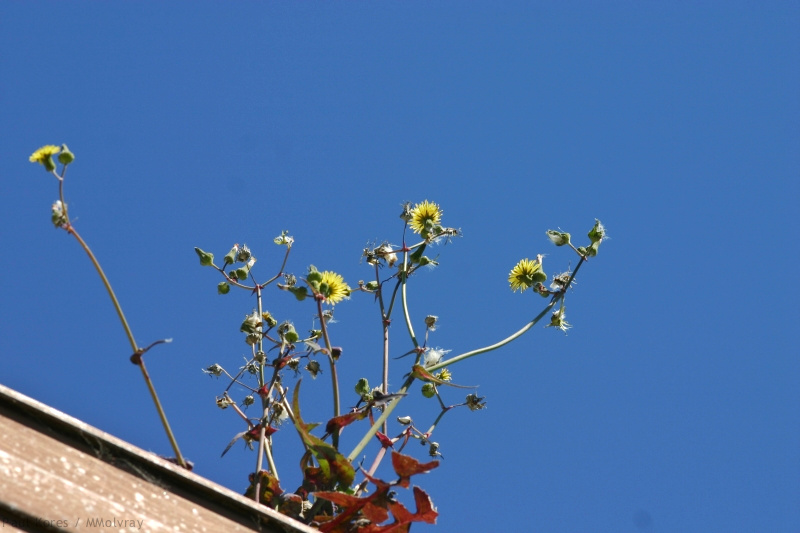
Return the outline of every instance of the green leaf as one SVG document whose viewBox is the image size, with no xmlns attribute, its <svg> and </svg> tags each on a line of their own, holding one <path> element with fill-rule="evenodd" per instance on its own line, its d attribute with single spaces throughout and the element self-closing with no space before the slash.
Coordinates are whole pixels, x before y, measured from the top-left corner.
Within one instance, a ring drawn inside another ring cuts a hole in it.
<svg viewBox="0 0 800 533">
<path fill-rule="evenodd" d="M 309 432 L 318 424 L 306 424 L 301 417 L 299 398 L 300 381 L 298 381 L 294 391 L 292 406 L 295 415 L 294 420 L 295 427 L 310 455 L 317 461 L 318 467 L 306 466 L 304 476 L 306 481 L 313 485 L 312 490 L 330 490 L 336 488 L 340 490 L 345 490 L 350 487 L 355 477 L 355 471 L 351 463 L 332 446 Z M 302 462 L 309 465 L 307 460 Z"/>
</svg>

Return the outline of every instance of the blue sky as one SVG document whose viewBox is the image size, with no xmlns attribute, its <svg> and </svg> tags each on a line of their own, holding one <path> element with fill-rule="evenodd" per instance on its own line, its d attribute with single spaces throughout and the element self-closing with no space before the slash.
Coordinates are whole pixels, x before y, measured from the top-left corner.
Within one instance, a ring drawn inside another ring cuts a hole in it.
<svg viewBox="0 0 800 533">
<path fill-rule="evenodd" d="M 417 480 L 440 510 L 440 531 L 792 532 L 800 529 L 800 421 L 797 281 L 780 277 L 800 259 L 794 229 L 800 189 L 800 6 L 791 2 L 591 2 L 109 3 L 4 2 L 0 7 L 0 174 L 3 248 L 8 268 L 2 301 L 2 383 L 155 453 L 171 453 L 107 296 L 81 248 L 48 220 L 57 182 L 26 159 L 39 145 L 67 143 L 78 157 L 67 173 L 66 194 L 73 220 L 106 269 L 140 344 L 171 336 L 175 341 L 148 354 L 147 363 L 185 455 L 196 463 L 196 473 L 241 492 L 254 455 L 239 446 L 218 457 L 242 423 L 213 402 L 226 384 L 199 371 L 214 362 L 236 369 L 248 351 L 237 328 L 255 302 L 246 292 L 216 295 L 217 275 L 198 265 L 194 245 L 223 256 L 234 242 L 249 244 L 264 279 L 275 273 L 282 257 L 271 239 L 287 228 L 296 239 L 287 270 L 301 275 L 309 264 L 339 272 L 353 285 L 372 274 L 359 255 L 368 243 L 401 241 L 400 204 L 430 199 L 444 207 L 444 225 L 462 228 L 464 237 L 438 249 L 440 266 L 412 277 L 410 310 L 419 330 L 426 314 L 439 315 L 442 325 L 429 342 L 458 353 L 490 344 L 514 332 L 542 308 L 541 298 L 508 290 L 507 273 L 519 259 L 543 253 L 549 274 L 566 269 L 577 257 L 548 243 L 543 231 L 557 226 L 581 239 L 599 217 L 612 237 L 582 270 L 569 302 L 569 335 L 539 326 L 505 349 L 453 366 L 455 383 L 478 384 L 489 405 L 483 412 L 452 411 L 433 434 L 445 457 L 437 471 Z M 375 304 L 364 294 L 338 306 L 331 336 L 345 349 L 339 372 L 346 393 L 361 375 L 379 381 L 380 326 Z M 303 382 L 306 419 L 324 422 L 330 389 L 328 375 Z M 277 436 L 285 489 L 296 487 L 299 438 L 286 426 Z M 312 305 L 272 292 L 266 307 L 304 329 L 311 325 Z M 416 388 L 402 410 L 425 428 L 437 414 Z M 400 322 L 391 328 L 398 355 L 410 345 Z M 394 367 L 392 384 L 401 384 L 406 358 Z M 464 392 L 447 390 L 444 396 L 456 404 Z"/>
</svg>

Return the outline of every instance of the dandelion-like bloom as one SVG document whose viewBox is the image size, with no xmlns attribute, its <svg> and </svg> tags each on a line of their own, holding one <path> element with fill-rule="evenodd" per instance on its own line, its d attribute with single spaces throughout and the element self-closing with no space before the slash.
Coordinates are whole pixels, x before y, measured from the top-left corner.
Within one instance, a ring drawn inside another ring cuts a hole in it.
<svg viewBox="0 0 800 533">
<path fill-rule="evenodd" d="M 56 154 L 60 151 L 60 147 L 53 145 L 45 145 L 37 150 L 30 156 L 29 161 L 35 163 L 37 162 L 44 165 L 46 160 Z"/>
<path fill-rule="evenodd" d="M 527 289 L 533 287 L 536 283 L 540 283 L 546 280 L 546 275 L 542 270 L 542 266 L 540 260 L 531 260 L 526 258 L 518 262 L 511 271 L 508 278 L 512 291 L 518 291 L 523 292 Z"/>
<path fill-rule="evenodd" d="M 55 170 L 55 165 L 52 159 L 53 156 L 59 153 L 60 147 L 53 145 L 45 145 L 38 149 L 30 156 L 29 161 L 35 163 L 39 163 L 43 165 L 48 172 Z"/>
<path fill-rule="evenodd" d="M 425 200 L 424 202 L 416 204 L 411 211 L 409 224 L 414 232 L 420 234 L 427 229 L 426 226 L 439 224 L 443 213 L 440 207 L 436 204 Z"/>
<path fill-rule="evenodd" d="M 332 304 L 338 303 L 349 296 L 351 292 L 351 289 L 344 280 L 342 276 L 332 271 L 325 271 L 321 273 L 320 287 L 321 285 L 326 284 L 328 288 L 325 295 L 327 301 Z"/>
</svg>

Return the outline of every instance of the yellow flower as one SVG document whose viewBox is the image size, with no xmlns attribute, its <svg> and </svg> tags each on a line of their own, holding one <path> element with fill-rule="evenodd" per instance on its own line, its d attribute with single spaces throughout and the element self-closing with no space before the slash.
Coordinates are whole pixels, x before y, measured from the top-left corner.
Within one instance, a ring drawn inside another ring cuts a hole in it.
<svg viewBox="0 0 800 533">
<path fill-rule="evenodd" d="M 43 165 L 48 172 L 54 170 L 55 170 L 55 165 L 51 157 L 60 152 L 60 147 L 52 145 L 45 145 L 38 149 L 30 156 L 29 161 L 35 163 L 39 163 Z"/>
<path fill-rule="evenodd" d="M 327 285 L 327 290 L 321 291 L 329 303 L 336 304 L 349 296 L 351 289 L 345 282 L 342 276 L 332 271 L 325 271 L 321 273 L 321 279 L 319 283 L 320 288 L 322 289 L 323 285 Z"/>
<path fill-rule="evenodd" d="M 420 234 L 425 230 L 429 229 L 430 225 L 436 225 L 440 223 L 443 212 L 437 204 L 425 200 L 424 202 L 416 204 L 411 211 L 409 224 L 414 232 Z"/>
<path fill-rule="evenodd" d="M 533 287 L 537 283 L 541 283 L 547 279 L 546 274 L 542 271 L 541 256 L 535 260 L 524 259 L 518 262 L 511 271 L 508 278 L 512 291 L 520 290 L 522 292 L 529 288 Z"/>
</svg>

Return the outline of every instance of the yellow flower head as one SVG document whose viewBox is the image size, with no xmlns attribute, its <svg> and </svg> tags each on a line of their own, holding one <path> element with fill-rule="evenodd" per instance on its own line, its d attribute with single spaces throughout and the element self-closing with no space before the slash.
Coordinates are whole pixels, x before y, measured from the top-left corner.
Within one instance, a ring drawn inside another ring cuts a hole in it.
<svg viewBox="0 0 800 533">
<path fill-rule="evenodd" d="M 30 156 L 29 161 L 35 163 L 39 163 L 43 165 L 48 172 L 54 170 L 55 170 L 55 165 L 52 159 L 52 157 L 60 152 L 60 147 L 52 145 L 45 145 L 38 149 Z"/>
<path fill-rule="evenodd" d="M 349 296 L 351 292 L 351 288 L 346 283 L 341 275 L 331 271 L 325 271 L 321 273 L 322 277 L 319 284 L 322 289 L 323 285 L 327 285 L 327 291 L 325 289 L 323 294 L 328 302 L 332 304 L 336 304 Z"/>
<path fill-rule="evenodd" d="M 414 232 L 420 234 L 427 229 L 426 226 L 430 224 L 435 225 L 440 223 L 443 212 L 437 204 L 425 200 L 424 202 L 416 204 L 411 211 L 409 224 Z"/>
<path fill-rule="evenodd" d="M 541 283 L 547 279 L 546 275 L 542 270 L 541 259 L 531 260 L 526 258 L 518 262 L 511 271 L 508 278 L 512 291 L 520 290 L 522 292 L 529 288 L 533 287 L 537 283 Z"/>
</svg>

